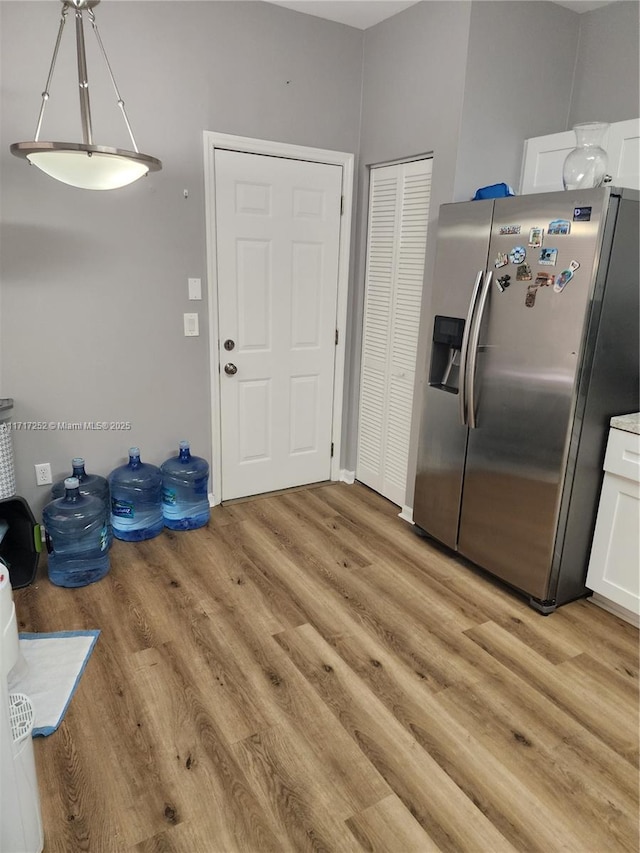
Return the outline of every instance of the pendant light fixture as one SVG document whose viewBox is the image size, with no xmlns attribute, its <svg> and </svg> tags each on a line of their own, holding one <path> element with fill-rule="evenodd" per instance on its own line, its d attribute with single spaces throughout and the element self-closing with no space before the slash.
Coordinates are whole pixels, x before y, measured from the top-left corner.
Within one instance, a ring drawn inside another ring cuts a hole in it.
<svg viewBox="0 0 640 853">
<path fill-rule="evenodd" d="M 114 189 L 128 185 L 150 172 L 162 169 L 161 161 L 139 151 L 99 33 L 93 9 L 101 0 L 61 0 L 63 7 L 57 38 L 41 104 L 34 141 L 13 143 L 9 148 L 14 155 L 24 158 L 52 177 L 69 185 L 85 189 L 100 190 Z M 40 133 L 46 105 L 50 96 L 50 88 L 62 36 L 69 10 L 75 15 L 76 46 L 82 134 L 82 142 L 52 142 L 40 141 Z M 86 62 L 83 17 L 86 12 L 107 68 L 124 121 L 131 140 L 132 150 L 127 150 L 94 144 L 92 131 L 88 76 Z"/>
</svg>

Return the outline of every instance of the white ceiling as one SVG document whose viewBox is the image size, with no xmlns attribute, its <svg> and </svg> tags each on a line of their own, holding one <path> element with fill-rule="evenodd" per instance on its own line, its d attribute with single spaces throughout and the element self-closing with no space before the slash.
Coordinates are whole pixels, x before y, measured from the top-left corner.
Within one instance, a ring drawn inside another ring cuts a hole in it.
<svg viewBox="0 0 640 853">
<path fill-rule="evenodd" d="M 394 15 L 415 4 L 418 0 L 266 0 L 274 4 L 364 30 Z M 558 4 L 577 12 L 586 12 L 608 4 L 617 0 L 553 0 Z"/>
<path fill-rule="evenodd" d="M 394 15 L 415 4 L 419 0 L 267 0 L 267 1 L 290 9 L 344 24 L 364 30 Z"/>
</svg>

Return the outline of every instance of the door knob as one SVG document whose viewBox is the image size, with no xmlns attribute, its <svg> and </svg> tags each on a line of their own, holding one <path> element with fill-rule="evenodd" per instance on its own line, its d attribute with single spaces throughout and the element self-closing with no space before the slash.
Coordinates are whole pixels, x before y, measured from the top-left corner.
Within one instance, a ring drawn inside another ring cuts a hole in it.
<svg viewBox="0 0 640 853">
<path fill-rule="evenodd" d="M 235 347 L 235 343 L 232 339 L 229 339 L 225 340 L 223 345 L 225 350 L 230 351 Z"/>
<path fill-rule="evenodd" d="M 233 375 L 237 373 L 237 367 L 234 363 L 228 363 L 224 366 L 224 370 L 227 375 Z"/>
</svg>

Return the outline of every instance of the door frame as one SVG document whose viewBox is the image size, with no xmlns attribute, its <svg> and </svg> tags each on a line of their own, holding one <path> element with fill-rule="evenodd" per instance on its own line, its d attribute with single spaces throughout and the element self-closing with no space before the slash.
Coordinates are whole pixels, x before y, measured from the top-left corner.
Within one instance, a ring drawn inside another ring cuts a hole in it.
<svg viewBox="0 0 640 853">
<path fill-rule="evenodd" d="M 205 209 L 209 338 L 209 351 L 211 406 L 211 426 L 212 494 L 209 501 L 212 506 L 221 503 L 222 484 L 221 465 L 222 450 L 221 429 L 221 404 L 217 261 L 215 193 L 215 149 L 221 149 L 342 166 L 342 213 L 340 220 L 336 322 L 338 337 L 335 354 L 333 388 L 332 429 L 333 455 L 331 459 L 331 481 L 340 479 L 341 440 L 343 412 L 343 395 L 345 374 L 346 332 L 355 155 L 349 153 L 208 131 L 203 131 L 204 157 Z"/>
</svg>

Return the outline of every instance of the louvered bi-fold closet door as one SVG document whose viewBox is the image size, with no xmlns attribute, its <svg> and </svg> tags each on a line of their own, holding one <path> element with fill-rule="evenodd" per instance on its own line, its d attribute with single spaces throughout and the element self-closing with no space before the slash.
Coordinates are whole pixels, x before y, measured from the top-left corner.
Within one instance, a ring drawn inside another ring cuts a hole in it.
<svg viewBox="0 0 640 853">
<path fill-rule="evenodd" d="M 430 199 L 432 160 L 423 160 L 371 169 L 366 270 L 356 478 L 400 506 L 404 506 L 414 385 Z"/>
</svg>

